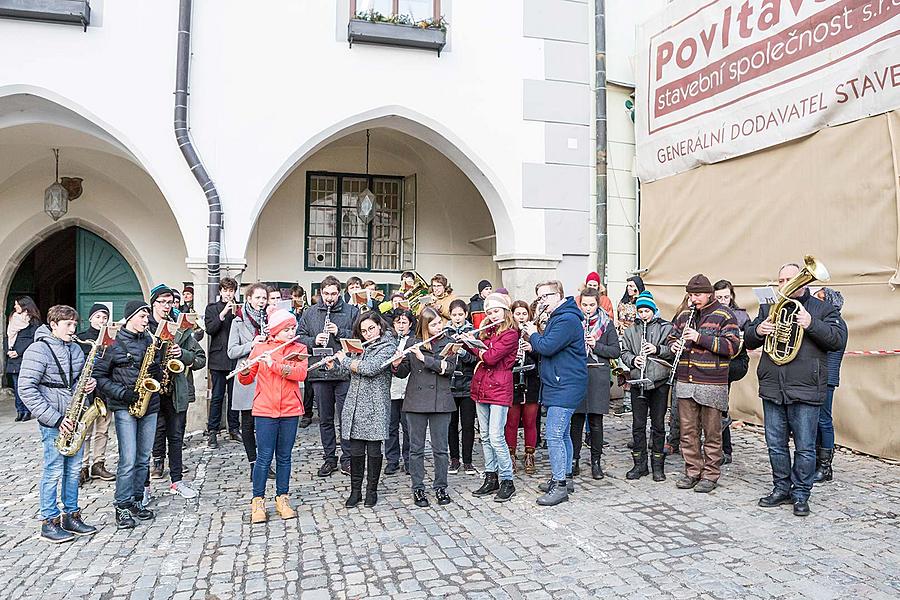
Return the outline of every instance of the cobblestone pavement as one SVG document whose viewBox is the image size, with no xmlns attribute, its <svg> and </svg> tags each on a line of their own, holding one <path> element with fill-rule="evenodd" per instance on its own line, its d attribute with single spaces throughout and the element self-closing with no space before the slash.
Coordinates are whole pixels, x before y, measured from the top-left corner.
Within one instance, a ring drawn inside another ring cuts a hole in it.
<svg viewBox="0 0 900 600">
<path fill-rule="evenodd" d="M 301 502 L 298 519 L 251 526 L 247 517 L 249 482 L 241 444 L 223 443 L 217 451 L 206 448 L 201 434 L 191 436 L 184 458 L 201 497 L 191 502 L 166 494 L 163 482 L 155 482 L 157 518 L 132 531 L 116 532 L 111 507 L 112 483 L 91 483 L 81 489 L 84 518 L 102 528 L 95 537 L 56 547 L 36 539 L 40 451 L 35 422 L 14 423 L 6 401 L 0 414 L 0 438 L 6 451 L 0 526 L 0 598 L 196 599 L 235 598 L 619 598 L 899 598 L 900 590 L 900 466 L 842 452 L 835 458 L 836 482 L 815 488 L 810 518 L 794 518 L 789 508 L 757 509 L 756 499 L 770 490 L 769 466 L 759 428 L 734 430 L 735 462 L 725 469 L 720 487 L 708 496 L 675 489 L 674 480 L 682 461 L 669 460 L 667 482 L 626 481 L 628 416 L 607 419 L 606 480 L 579 479 L 572 501 L 552 509 L 535 506 L 536 485 L 548 475 L 546 456 L 539 452 L 539 475 L 516 477 L 517 497 L 503 505 L 468 494 L 480 482 L 475 476 L 451 475 L 452 506 L 418 509 L 412 503 L 406 478 L 400 474 L 386 477 L 376 509 L 344 509 L 349 480 L 339 473 L 325 480 L 314 478 L 321 451 L 316 426 L 300 431 L 295 455 L 291 496 Z"/>
</svg>

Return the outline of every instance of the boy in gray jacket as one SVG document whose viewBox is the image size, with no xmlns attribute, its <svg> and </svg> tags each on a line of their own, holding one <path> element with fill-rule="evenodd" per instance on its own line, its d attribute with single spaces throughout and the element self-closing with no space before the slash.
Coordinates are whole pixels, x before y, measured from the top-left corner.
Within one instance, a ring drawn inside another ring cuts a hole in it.
<svg viewBox="0 0 900 600">
<path fill-rule="evenodd" d="M 55 444 L 60 433 L 69 434 L 76 425 L 65 415 L 85 362 L 84 352 L 73 340 L 79 317 L 74 308 L 59 304 L 50 308 L 47 315 L 49 326 L 43 325 L 37 330 L 34 343 L 24 352 L 19 377 L 19 390 L 21 398 L 38 422 L 43 444 L 43 472 L 40 485 L 40 499 L 42 523 L 41 538 L 53 543 L 69 542 L 77 536 L 93 535 L 98 529 L 83 522 L 78 504 L 79 475 L 83 453 L 83 447 L 72 457 L 61 455 Z M 63 511 L 58 510 L 57 489 L 62 484 Z M 97 385 L 92 377 L 84 387 L 88 395 Z"/>
</svg>

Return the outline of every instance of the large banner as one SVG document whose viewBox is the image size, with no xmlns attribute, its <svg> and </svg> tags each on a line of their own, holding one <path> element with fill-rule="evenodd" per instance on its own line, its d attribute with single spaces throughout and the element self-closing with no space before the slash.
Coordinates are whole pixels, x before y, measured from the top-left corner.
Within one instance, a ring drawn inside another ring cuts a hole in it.
<svg viewBox="0 0 900 600">
<path fill-rule="evenodd" d="M 900 0 L 677 0 L 638 29 L 636 111 L 637 173 L 646 182 L 799 138 L 830 125 L 845 123 L 900 107 Z"/>
</svg>

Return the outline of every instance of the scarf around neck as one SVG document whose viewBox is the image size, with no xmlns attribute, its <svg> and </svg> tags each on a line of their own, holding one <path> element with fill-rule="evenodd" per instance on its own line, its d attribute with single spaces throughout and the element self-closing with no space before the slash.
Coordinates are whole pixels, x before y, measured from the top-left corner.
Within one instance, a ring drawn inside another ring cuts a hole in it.
<svg viewBox="0 0 900 600">
<path fill-rule="evenodd" d="M 30 318 L 28 314 L 24 312 L 18 313 L 13 313 L 9 318 L 7 329 L 8 345 L 10 350 L 13 348 L 19 332 L 28 327 L 30 323 Z"/>
</svg>

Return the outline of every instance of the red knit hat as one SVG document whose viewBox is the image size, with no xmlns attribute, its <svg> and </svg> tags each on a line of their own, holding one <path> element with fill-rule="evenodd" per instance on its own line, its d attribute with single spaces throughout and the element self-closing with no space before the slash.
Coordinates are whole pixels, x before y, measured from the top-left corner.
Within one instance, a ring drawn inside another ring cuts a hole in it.
<svg viewBox="0 0 900 600">
<path fill-rule="evenodd" d="M 296 328 L 297 324 L 296 317 L 288 311 L 283 309 L 279 309 L 272 311 L 268 318 L 268 327 L 269 335 L 273 337 L 288 327 Z"/>
<path fill-rule="evenodd" d="M 594 281 L 599 284 L 601 283 L 601 279 L 598 273 L 596 272 L 592 272 L 588 274 L 586 278 L 585 283 L 592 281 Z"/>
</svg>

